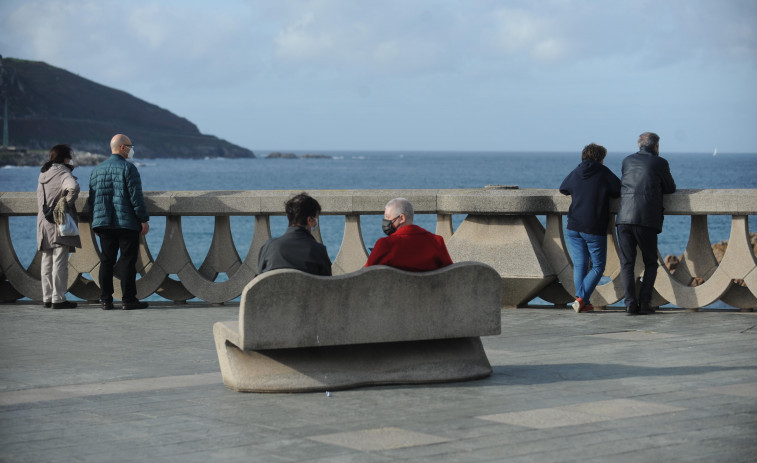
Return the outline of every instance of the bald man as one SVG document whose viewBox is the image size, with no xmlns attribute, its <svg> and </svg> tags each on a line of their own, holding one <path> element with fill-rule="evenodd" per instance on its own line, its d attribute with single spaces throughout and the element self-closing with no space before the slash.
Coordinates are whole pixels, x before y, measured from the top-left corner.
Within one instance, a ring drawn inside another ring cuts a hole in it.
<svg viewBox="0 0 757 463">
<path fill-rule="evenodd" d="M 409 271 L 428 271 L 451 265 L 452 261 L 442 237 L 429 232 L 413 223 L 414 215 L 414 209 L 411 203 L 405 198 L 396 198 L 387 203 L 382 224 L 383 232 L 389 236 L 379 239 L 376 243 L 366 263 L 366 267 L 376 265 L 386 265 Z"/>
<path fill-rule="evenodd" d="M 110 142 L 112 156 L 94 168 L 90 176 L 88 205 L 91 218 L 91 227 L 100 238 L 101 258 L 99 277 L 101 291 L 100 302 L 103 310 L 113 310 L 113 275 L 120 249 L 122 302 L 121 309 L 126 310 L 143 309 L 148 307 L 148 303 L 139 301 L 136 296 L 136 264 L 139 248 L 140 234 L 145 235 L 149 230 L 149 217 L 142 192 L 141 178 L 135 164 L 126 161 L 134 155 L 134 146 L 126 135 L 116 134 Z"/>
</svg>

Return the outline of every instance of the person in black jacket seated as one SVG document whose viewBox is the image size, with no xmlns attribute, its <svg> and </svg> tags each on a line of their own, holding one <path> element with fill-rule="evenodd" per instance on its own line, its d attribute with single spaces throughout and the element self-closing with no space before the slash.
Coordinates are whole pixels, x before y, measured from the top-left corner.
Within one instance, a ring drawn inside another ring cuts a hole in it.
<svg viewBox="0 0 757 463">
<path fill-rule="evenodd" d="M 577 313 L 593 310 L 590 298 L 604 272 L 607 254 L 607 236 L 609 221 L 609 198 L 620 196 L 620 179 L 603 164 L 607 151 L 603 146 L 591 143 L 582 150 L 582 162 L 564 179 L 559 190 L 563 194 L 572 196 L 572 200 L 568 215 L 567 234 L 574 271 L 573 274 L 576 296 L 572 306 Z"/>
<path fill-rule="evenodd" d="M 317 200 L 302 192 L 285 202 L 285 210 L 290 224 L 282 236 L 270 239 L 262 246 L 258 261 L 258 273 L 283 268 L 297 269 L 311 274 L 332 276 L 331 264 L 326 247 L 315 239 L 311 233 L 317 226 L 321 208 Z"/>
<path fill-rule="evenodd" d="M 648 314 L 654 311 L 650 304 L 658 265 L 657 235 L 662 231 L 663 219 L 663 194 L 670 194 L 676 192 L 676 185 L 671 175 L 668 162 L 659 155 L 659 136 L 651 132 L 645 132 L 639 136 L 638 144 L 640 151 L 625 158 L 622 165 L 622 180 L 620 204 L 616 220 L 621 266 L 621 277 L 625 294 L 626 315 Z M 641 251 L 644 267 L 643 277 L 638 297 L 636 295 L 636 285 L 634 270 L 638 246 Z"/>
</svg>

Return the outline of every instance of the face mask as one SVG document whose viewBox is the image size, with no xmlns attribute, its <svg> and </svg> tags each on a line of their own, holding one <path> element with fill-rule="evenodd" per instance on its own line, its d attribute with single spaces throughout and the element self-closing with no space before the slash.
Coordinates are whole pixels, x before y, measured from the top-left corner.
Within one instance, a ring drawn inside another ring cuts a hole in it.
<svg viewBox="0 0 757 463">
<path fill-rule="evenodd" d="M 131 147 L 131 148 L 127 156 L 128 156 L 129 159 L 133 159 L 134 157 L 135 148 L 133 147 Z"/>
<path fill-rule="evenodd" d="M 318 222 L 316 218 L 315 224 L 310 230 L 311 233 L 315 233 L 315 232 L 318 227 Z"/>
<path fill-rule="evenodd" d="M 75 167 L 75 166 L 72 160 L 70 164 L 63 164 L 71 171 L 73 171 Z"/>
<path fill-rule="evenodd" d="M 383 219 L 382 222 L 382 229 L 386 235 L 390 235 L 396 231 L 396 229 L 393 225 L 393 221 L 388 219 Z"/>
</svg>

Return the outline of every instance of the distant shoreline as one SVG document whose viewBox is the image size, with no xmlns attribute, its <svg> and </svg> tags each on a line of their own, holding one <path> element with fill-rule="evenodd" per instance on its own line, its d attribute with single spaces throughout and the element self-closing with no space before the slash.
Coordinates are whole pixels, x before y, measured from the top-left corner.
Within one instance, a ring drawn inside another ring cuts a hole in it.
<svg viewBox="0 0 757 463">
<path fill-rule="evenodd" d="M 48 151 L 42 150 L 29 150 L 21 148 L 8 148 L 0 147 L 0 168 L 9 166 L 14 167 L 29 167 L 42 166 L 48 159 Z M 108 158 L 108 155 L 79 151 L 74 151 L 74 161 L 77 166 L 91 166 L 96 165 Z M 292 153 L 272 152 L 267 156 L 262 159 L 334 159 L 334 156 L 323 154 L 312 154 L 308 153 L 300 155 Z M 185 157 L 177 158 L 155 157 L 153 158 L 140 158 L 141 160 L 148 159 L 171 159 L 194 160 L 219 159 L 236 159 L 229 157 L 200 158 L 194 157 Z"/>
<path fill-rule="evenodd" d="M 0 167 L 12 166 L 17 167 L 41 167 L 49 158 L 49 152 L 45 150 L 33 150 L 0 148 Z M 74 151 L 74 161 L 76 165 L 82 166 L 97 165 L 108 157 L 107 156 L 95 153 Z"/>
</svg>

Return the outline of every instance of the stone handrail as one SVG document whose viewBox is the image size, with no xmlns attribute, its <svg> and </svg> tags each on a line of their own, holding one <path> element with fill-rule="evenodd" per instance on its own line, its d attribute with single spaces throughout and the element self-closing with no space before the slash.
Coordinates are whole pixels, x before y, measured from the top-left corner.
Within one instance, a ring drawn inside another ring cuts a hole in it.
<svg viewBox="0 0 757 463">
<path fill-rule="evenodd" d="M 485 189 L 403 190 L 309 190 L 321 205 L 324 214 L 345 216 L 345 226 L 341 245 L 333 266 L 334 274 L 348 273 L 363 267 L 368 254 L 363 242 L 360 220 L 362 215 L 381 215 L 387 201 L 400 195 L 414 203 L 417 214 L 437 214 L 436 233 L 444 237 L 454 261 L 479 261 L 489 264 L 501 274 L 504 286 L 503 307 L 523 306 L 536 297 L 557 305 L 569 304 L 573 299 L 572 265 L 563 235 L 562 216 L 568 213 L 571 199 L 552 189 Z M 155 293 L 169 300 L 184 301 L 196 297 L 212 303 L 222 303 L 236 298 L 256 274 L 257 255 L 262 244 L 271 237 L 270 216 L 284 215 L 283 202 L 300 191 L 267 190 L 263 191 L 165 191 L 144 193 L 150 215 L 166 217 L 165 235 L 157 256 L 153 257 L 145 241 L 140 246 L 138 297 L 143 298 Z M 668 303 L 692 310 L 720 301 L 741 309 L 757 307 L 757 262 L 749 244 L 748 215 L 757 215 L 757 189 L 724 189 L 720 190 L 681 190 L 664 198 L 665 215 L 691 215 L 689 240 L 683 258 L 673 275 L 662 264 L 658 269 L 653 306 Z M 24 297 L 41 300 L 39 256 L 26 269 L 21 265 L 14 250 L 9 227 L 9 216 L 31 216 L 37 214 L 36 192 L 0 192 L 0 301 L 11 301 Z M 69 292 L 85 300 L 98 300 L 99 249 L 88 223 L 81 222 L 82 249 L 69 258 Z M 215 216 L 214 235 L 207 255 L 199 269 L 194 266 L 185 245 L 181 222 L 182 216 Z M 602 307 L 622 300 L 619 260 L 615 235 L 609 232 L 606 274 L 611 280 L 599 286 L 591 299 L 595 307 Z M 719 265 L 713 254 L 707 226 L 707 215 L 732 215 L 728 250 Z M 238 255 L 231 235 L 230 216 L 255 216 L 252 243 L 244 260 Z M 462 224 L 453 233 L 452 214 L 467 215 Z M 85 210 L 87 195 L 84 191 L 77 201 L 77 210 Z M 218 273 L 227 273 L 228 281 L 214 281 Z M 536 217 L 540 215 L 547 216 L 545 228 Z M 690 285 L 693 278 L 705 281 L 697 286 Z M 610 203 L 612 212 L 618 208 L 616 200 Z M 736 285 L 733 280 L 743 280 L 743 285 Z M 639 259 L 637 275 L 643 267 Z M 116 299 L 121 296 L 116 283 Z"/>
</svg>

